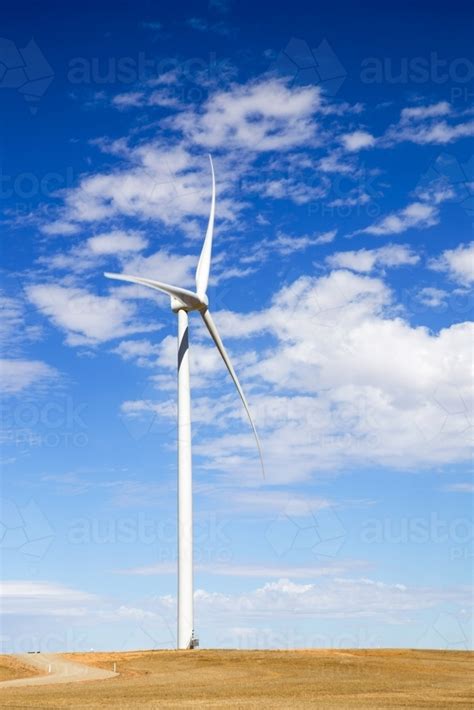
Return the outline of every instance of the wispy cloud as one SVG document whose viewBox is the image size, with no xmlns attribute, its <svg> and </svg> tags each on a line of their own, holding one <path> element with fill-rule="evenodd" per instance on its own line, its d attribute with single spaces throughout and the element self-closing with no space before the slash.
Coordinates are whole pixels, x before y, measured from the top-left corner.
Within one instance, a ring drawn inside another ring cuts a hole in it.
<svg viewBox="0 0 474 710">
<path fill-rule="evenodd" d="M 395 267 L 405 265 L 414 265 L 418 263 L 420 259 L 418 255 L 414 253 L 408 245 L 399 245 L 392 244 L 376 249 L 362 249 L 354 251 L 337 252 L 327 257 L 326 261 L 332 268 L 348 268 L 354 271 L 367 273 L 378 267 Z"/>
<path fill-rule="evenodd" d="M 8 394 L 23 392 L 27 390 L 31 391 L 32 387 L 45 386 L 49 385 L 59 377 L 58 371 L 43 361 L 22 359 L 0 359 L 0 378 L 2 390 Z"/>
<path fill-rule="evenodd" d="M 400 234 L 412 228 L 419 229 L 425 229 L 438 223 L 439 219 L 439 214 L 436 206 L 428 204 L 425 202 L 416 201 L 410 203 L 405 207 L 380 219 L 373 224 L 363 229 L 358 232 L 379 236 L 383 236 L 395 234 Z"/>
<path fill-rule="evenodd" d="M 361 561 L 340 560 L 332 561 L 327 564 L 315 564 L 306 567 L 285 565 L 275 566 L 269 566 L 265 564 L 257 565 L 223 564 L 217 562 L 213 564 L 195 564 L 195 571 L 199 573 L 205 573 L 213 576 L 272 579 L 280 579 L 285 576 L 294 579 L 314 579 L 327 576 L 341 575 L 358 568 L 368 568 L 368 564 Z M 134 576 L 153 576 L 165 574 L 176 574 L 176 564 L 168 563 L 157 563 L 149 566 L 117 570 L 117 573 Z"/>
<path fill-rule="evenodd" d="M 325 232 L 312 235 L 292 236 L 278 231 L 274 238 L 263 239 L 252 249 L 250 254 L 243 256 L 241 260 L 243 264 L 258 262 L 260 264 L 272 253 L 287 257 L 295 253 L 305 251 L 313 247 L 331 243 L 335 238 L 337 233 L 336 229 Z"/>
<path fill-rule="evenodd" d="M 66 343 L 74 346 L 81 345 L 92 345 L 134 333 L 140 333 L 153 331 L 157 329 L 157 325 L 142 323 L 138 320 L 136 307 L 132 304 L 113 296 L 98 296 L 84 289 L 53 284 L 40 284 L 27 287 L 28 299 L 58 327 L 66 333 Z"/>
<path fill-rule="evenodd" d="M 354 152 L 375 146 L 376 141 L 375 137 L 367 131 L 359 130 L 341 136 L 341 140 L 347 151 Z"/>
<path fill-rule="evenodd" d="M 466 483 L 454 483 L 443 486 L 442 490 L 448 492 L 465 493 L 469 494 L 474 492 L 474 484 L 465 482 Z"/>
<path fill-rule="evenodd" d="M 465 119 L 458 116 L 449 103 L 443 101 L 432 105 L 408 107 L 402 109 L 399 123 L 392 126 L 387 130 L 383 138 L 383 144 L 392 145 L 406 141 L 421 145 L 428 144 L 448 144 L 460 139 L 474 135 L 474 121 Z"/>
<path fill-rule="evenodd" d="M 445 250 L 440 257 L 430 260 L 430 267 L 436 271 L 446 272 L 450 278 L 464 286 L 470 286 L 474 281 L 474 241 L 469 244 L 462 244 L 454 249 Z"/>
</svg>

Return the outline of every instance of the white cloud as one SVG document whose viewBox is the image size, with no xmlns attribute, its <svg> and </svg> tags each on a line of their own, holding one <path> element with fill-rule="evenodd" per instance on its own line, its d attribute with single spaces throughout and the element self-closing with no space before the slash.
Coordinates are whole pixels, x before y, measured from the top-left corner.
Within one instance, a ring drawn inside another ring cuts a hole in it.
<svg viewBox="0 0 474 710">
<path fill-rule="evenodd" d="M 442 490 L 448 492 L 470 493 L 474 493 L 474 483 L 454 483 L 444 486 Z"/>
<path fill-rule="evenodd" d="M 344 574 L 348 570 L 368 566 L 363 563 L 348 561 L 331 561 L 323 565 L 299 566 L 282 565 L 278 566 L 256 565 L 222 564 L 216 562 L 212 564 L 203 564 L 198 563 L 194 565 L 195 572 L 208 574 L 215 576 L 250 578 L 273 578 L 280 579 L 285 576 L 294 579 L 315 579 L 319 577 Z M 118 572 L 126 575 L 139 576 L 152 576 L 166 574 L 176 574 L 176 565 L 164 562 L 141 567 L 119 570 Z"/>
<path fill-rule="evenodd" d="M 0 581 L 0 604 L 3 614 L 10 615 L 20 615 L 32 616 L 36 615 L 47 616 L 82 616 L 91 610 L 93 604 L 97 601 L 97 596 L 47 581 L 27 580 L 15 581 Z"/>
<path fill-rule="evenodd" d="M 133 92 L 129 92 L 118 94 L 112 98 L 112 102 L 117 108 L 122 109 L 133 107 L 142 106 L 144 102 L 144 98 L 145 96 L 143 92 L 135 91 Z"/>
<path fill-rule="evenodd" d="M 136 319 L 136 309 L 134 305 L 125 302 L 114 296 L 107 297 L 94 295 L 81 288 L 47 284 L 39 284 L 28 287 L 27 294 L 30 301 L 58 327 L 66 332 L 66 342 L 71 345 L 91 345 L 135 333 L 156 330 L 157 326 L 153 325 L 140 324 Z"/>
<path fill-rule="evenodd" d="M 9 394 L 17 393 L 38 385 L 47 384 L 58 377 L 58 372 L 53 368 L 42 361 L 21 359 L 0 359 L 0 378 L 2 390 Z"/>
<path fill-rule="evenodd" d="M 149 367 L 153 366 L 161 368 L 174 375 L 176 370 L 177 345 L 175 336 L 170 335 L 163 338 L 158 344 L 153 345 L 148 341 L 126 341 L 118 346 L 114 351 L 126 360 L 134 360 L 140 366 Z M 190 351 L 190 362 L 192 373 L 192 382 L 194 389 L 208 383 L 208 378 L 221 370 L 222 363 L 220 354 L 211 343 L 208 335 L 205 346 L 195 340 Z M 171 417 L 175 417 L 174 402 L 170 410 L 168 403 L 164 409 L 162 405 L 147 401 L 125 402 L 122 406 L 123 411 L 136 414 L 142 411 L 158 411 L 162 414 L 169 413 Z M 195 418 L 199 416 L 198 407 L 193 413 Z M 194 338 L 194 326 L 198 324 L 195 320 L 192 325 Z M 202 418 L 208 416 L 207 409 Z"/>
<path fill-rule="evenodd" d="M 152 367 L 160 351 L 160 345 L 152 343 L 148 340 L 139 339 L 137 340 L 123 340 L 113 351 L 125 360 L 134 360 L 139 366 L 146 367 Z"/>
<path fill-rule="evenodd" d="M 190 141 L 212 148 L 222 146 L 244 148 L 261 152 L 272 150 L 285 150 L 316 141 L 317 125 L 314 120 L 314 115 L 322 105 L 319 88 L 314 86 L 290 89 L 281 81 L 274 79 L 266 79 L 239 86 L 235 85 L 229 90 L 214 93 L 205 104 L 201 112 L 194 114 L 190 112 L 184 113 L 172 119 L 170 125 L 182 131 Z"/>
<path fill-rule="evenodd" d="M 381 236 L 393 234 L 399 234 L 406 231 L 411 228 L 424 229 L 439 223 L 439 215 L 437 207 L 423 202 L 416 201 L 411 203 L 406 207 L 383 218 L 368 227 L 364 228 L 359 232 Z"/>
<path fill-rule="evenodd" d="M 376 139 L 372 134 L 362 130 L 358 130 L 341 136 L 341 140 L 347 151 L 355 152 L 365 148 L 372 147 L 375 145 Z"/>
<path fill-rule="evenodd" d="M 269 197 L 275 199 L 283 199 L 292 200 L 295 204 L 300 205 L 306 204 L 314 201 L 324 196 L 327 188 L 322 184 L 314 185 L 305 181 L 299 177 L 292 176 L 291 178 L 283 177 L 272 179 L 262 180 L 254 186 L 253 191 L 258 193 L 261 196 Z"/>
<path fill-rule="evenodd" d="M 368 273 L 376 267 L 385 266 L 391 267 L 405 265 L 413 265 L 419 262 L 419 256 L 412 252 L 408 245 L 399 245 L 391 244 L 380 248 L 370 250 L 366 249 L 362 249 L 355 251 L 337 252 L 328 257 L 326 261 L 331 267 L 338 268 L 348 268 L 355 271 Z"/>
<path fill-rule="evenodd" d="M 129 255 L 147 248 L 148 241 L 141 232 L 136 231 L 114 230 L 93 236 L 65 252 L 60 252 L 38 259 L 39 263 L 49 270 L 66 270 L 70 272 L 81 273 L 92 269 L 97 270 L 100 262 L 105 263 L 111 257 L 125 259 Z"/>
<path fill-rule="evenodd" d="M 382 142 L 387 145 L 392 145 L 402 142 L 407 141 L 422 145 L 427 144 L 447 144 L 466 137 L 474 135 L 474 121 L 449 122 L 444 118 L 453 114 L 452 108 L 445 100 L 438 103 L 426 106 L 407 107 L 402 110 L 399 123 L 391 126 L 386 132 Z"/>
<path fill-rule="evenodd" d="M 157 106 L 168 108 L 178 108 L 180 105 L 178 98 L 171 93 L 168 89 L 159 89 L 147 94 L 142 91 L 135 91 L 118 94 L 111 99 L 113 105 L 120 110 L 148 106 L 148 107 Z"/>
<path fill-rule="evenodd" d="M 135 137 L 113 140 L 97 139 L 94 146 L 105 152 L 120 157 L 120 165 L 111 170 L 81 176 L 77 185 L 63 192 L 63 207 L 58 211 L 56 221 L 43 225 L 43 231 L 51 234 L 74 233 L 93 223 L 128 218 L 159 221 L 164 239 L 176 237 L 170 231 L 179 227 L 189 240 L 200 237 L 204 231 L 209 207 L 209 167 L 204 155 L 196 154 L 196 145 L 214 152 L 219 189 L 218 217 L 224 230 L 233 229 L 243 210 L 247 208 L 246 192 L 256 192 L 261 196 L 303 204 L 321 199 L 331 185 L 327 171 L 345 172 L 353 181 L 358 176 L 355 158 L 345 159 L 344 165 L 334 156 L 323 156 L 335 130 L 326 120 L 329 115 L 340 113 L 341 106 L 333 106 L 325 101 L 318 86 L 288 87 L 283 80 L 267 77 L 241 85 L 233 84 L 226 90 L 213 90 L 206 101 L 199 107 L 189 105 L 162 120 L 161 127 L 167 132 L 166 141 L 137 141 Z M 113 101 L 120 106 L 161 104 L 176 108 L 173 97 L 165 93 L 167 77 L 161 76 L 142 90 L 118 95 Z M 309 150 L 318 146 L 323 154 L 316 162 Z M 146 93 L 153 84 L 158 88 L 153 94 Z M 175 73 L 170 72 L 171 85 L 176 79 Z M 357 109 L 344 105 L 344 111 Z M 315 185 L 314 174 L 320 175 Z"/>
<path fill-rule="evenodd" d="M 474 121 L 451 125 L 444 121 L 437 122 L 425 127 L 416 126 L 394 131 L 392 138 L 396 142 L 409 141 L 419 144 L 447 144 L 462 138 L 469 137 L 474 135 Z"/>
<path fill-rule="evenodd" d="M 470 452 L 469 424 L 472 390 L 470 380 L 472 324 L 460 322 L 435 334 L 423 327 L 413 327 L 403 317 L 403 307 L 394 301 L 392 292 L 380 278 L 373 278 L 339 270 L 318 278 L 303 277 L 278 292 L 268 308 L 243 314 L 223 310 L 214 314 L 224 342 L 228 342 L 261 436 L 267 476 L 273 484 L 317 477 L 318 472 L 363 465 L 408 468 L 465 461 Z M 212 391 L 202 391 L 193 398 L 195 421 L 202 425 L 194 450 L 204 469 L 224 471 L 232 478 L 238 470 L 241 481 L 255 481 L 259 475 L 254 442 L 231 382 L 208 341 L 198 328 L 195 332 L 197 359 L 193 368 L 199 387 L 212 386 Z M 127 403 L 134 417 L 150 409 L 159 417 L 174 418 L 174 409 L 159 397 L 154 401 Z M 158 374 L 174 372 L 176 346 L 174 338 L 168 338 L 160 346 Z M 267 339 L 256 353 L 248 344 L 243 353 L 244 339 L 261 335 Z M 394 254 L 394 261 L 415 258 L 410 253 Z M 227 389 L 216 389 L 216 376 Z"/>
<path fill-rule="evenodd" d="M 337 229 L 335 229 L 323 233 L 319 235 L 316 239 L 314 243 L 317 245 L 321 245 L 326 244 L 333 242 L 337 234 Z"/>
<path fill-rule="evenodd" d="M 127 253 L 140 251 L 146 248 L 148 242 L 140 232 L 126 232 L 122 230 L 114 230 L 114 231 L 97 235 L 87 240 L 87 247 L 93 254 L 102 255 L 114 254 L 118 252 L 123 252 Z"/>
<path fill-rule="evenodd" d="M 446 291 L 435 287 L 424 287 L 417 293 L 417 298 L 422 304 L 432 308 L 436 308 L 444 305 L 448 294 Z"/>
<path fill-rule="evenodd" d="M 169 283 L 178 285 L 182 287 L 189 286 L 194 286 L 194 274 L 197 264 L 197 256 L 173 254 L 163 249 L 147 256 L 139 255 L 133 255 L 123 261 L 122 266 L 124 272 L 132 275 L 153 278 Z"/>
<path fill-rule="evenodd" d="M 442 271 L 446 272 L 452 280 L 456 281 L 464 286 L 470 286 L 474 281 L 474 241 L 466 245 L 462 244 L 454 249 L 444 251 L 439 258 L 433 259 L 430 263 L 430 267 L 437 271 Z"/>
<path fill-rule="evenodd" d="M 468 589 L 438 590 L 426 587 L 411 587 L 398 583 L 391 584 L 365 578 L 355 579 L 337 578 L 327 581 L 323 578 L 317 583 L 297 583 L 287 578 L 282 578 L 277 581 L 268 582 L 259 588 L 240 594 L 211 593 L 199 588 L 195 593 L 195 602 L 201 616 L 211 616 L 215 618 L 225 614 L 227 619 L 266 618 L 277 613 L 279 618 L 299 616 L 333 618 L 380 618 L 385 622 L 411 618 L 411 614 L 416 610 L 433 608 L 447 599 L 470 604 Z"/>
<path fill-rule="evenodd" d="M 2 391 L 6 394 L 14 394 L 46 387 L 59 378 L 60 374 L 57 370 L 41 360 L 30 358 L 24 355 L 26 346 L 39 339 L 42 335 L 42 327 L 36 324 L 31 326 L 24 300 L 17 295 L 13 296 L 8 296 L 0 292 L 0 306 L 2 313 L 0 324 L 0 340 L 2 344 L 2 351 L 7 357 L 0 358 L 0 384 Z"/>
<path fill-rule="evenodd" d="M 28 321 L 24 299 L 17 296 L 7 296 L 0 291 L 0 308 L 2 315 L 0 322 L 0 341 L 5 353 L 8 349 L 9 356 L 16 355 L 21 351 L 21 347 L 27 341 L 34 341 L 39 339 L 42 332 L 41 327 L 36 324 L 32 326 Z"/>
<path fill-rule="evenodd" d="M 317 168 L 324 173 L 330 173 L 328 174 L 336 173 L 344 175 L 348 175 L 354 173 L 354 167 L 352 159 L 347 159 L 347 155 L 345 158 L 345 162 L 342 162 L 342 151 L 332 151 L 329 155 L 322 157 L 317 164 Z"/>
<path fill-rule="evenodd" d="M 274 238 L 260 240 L 251 251 L 251 253 L 241 258 L 242 263 L 262 263 L 272 252 L 284 257 L 287 257 L 295 253 L 304 251 L 312 247 L 330 243 L 333 241 L 337 233 L 336 229 L 327 232 L 311 235 L 293 236 L 281 232 L 277 232 Z"/>
<path fill-rule="evenodd" d="M 369 195 L 362 190 L 358 188 L 353 188 L 347 195 L 343 197 L 336 198 L 327 204 L 330 207 L 338 208 L 343 207 L 355 207 L 361 205 L 365 205 L 369 203 L 371 199 Z"/>
<path fill-rule="evenodd" d="M 209 165 L 205 156 L 196 154 L 181 143 L 177 145 L 151 143 L 130 147 L 125 140 L 111 142 L 98 142 L 98 147 L 104 151 L 119 155 L 121 159 L 121 167 L 115 171 L 91 174 L 82 178 L 77 186 L 65 192 L 63 209 L 56 221 L 42 228 L 50 233 L 61 233 L 66 223 L 76 230 L 78 225 L 104 221 L 119 216 L 144 220 L 155 219 L 167 228 L 180 227 L 192 235 L 205 232 L 205 222 L 197 224 L 196 219 L 208 220 L 210 193 Z M 219 198 L 219 218 L 233 220 L 242 207 L 237 198 L 231 198 L 221 194 Z M 217 159 L 215 163 L 220 177 L 220 187 L 225 186 L 229 169 Z"/>
<path fill-rule="evenodd" d="M 68 236 L 76 234 L 81 230 L 78 225 L 70 222 L 61 220 L 56 221 L 48 224 L 41 225 L 40 229 L 44 233 L 51 236 Z"/>
<path fill-rule="evenodd" d="M 407 107 L 401 110 L 401 118 L 403 121 L 418 120 L 423 120 L 427 118 L 439 117 L 440 116 L 445 116 L 451 113 L 451 107 L 449 103 L 444 101 L 426 106 Z"/>
<path fill-rule="evenodd" d="M 362 233 L 374 234 L 379 236 L 402 233 L 412 228 L 425 229 L 438 224 L 440 220 L 440 205 L 454 197 L 455 193 L 451 186 L 439 180 L 438 177 L 425 182 L 415 190 L 413 194 L 416 199 L 405 207 L 383 217 L 364 229 L 356 231 L 355 234 Z"/>
<path fill-rule="evenodd" d="M 269 571 L 269 580 L 235 593 L 211 591 L 200 586 L 194 593 L 196 616 L 200 624 L 213 629 L 215 645 L 235 647 L 237 633 L 240 642 L 251 647 L 274 647 L 305 645 L 319 645 L 326 638 L 317 623 L 320 619 L 343 620 L 349 619 L 388 624 L 424 625 L 417 612 L 427 611 L 435 614 L 447 605 L 458 605 L 468 613 L 472 607 L 472 594 L 468 587 L 459 585 L 441 588 L 409 585 L 397 581 L 389 582 L 363 577 L 352 578 L 338 575 L 337 566 L 346 567 L 343 563 L 331 563 L 315 568 L 313 576 L 307 568 L 297 568 L 294 579 L 289 575 L 275 576 L 279 569 L 262 566 L 262 571 Z M 34 580 L 6 581 L 0 587 L 0 597 L 9 633 L 4 634 L 6 643 L 14 637 L 15 629 L 24 627 L 23 637 L 32 645 L 50 650 L 51 637 L 59 633 L 59 639 L 64 639 L 64 623 L 71 629 L 97 628 L 97 635 L 88 635 L 87 644 L 93 638 L 99 640 L 111 623 L 121 639 L 133 637 L 139 632 L 141 643 L 172 647 L 176 644 L 168 625 L 174 625 L 177 610 L 176 597 L 170 594 L 156 594 L 137 600 L 106 599 L 75 589 L 51 582 Z M 256 571 L 241 565 L 240 574 L 252 578 Z M 48 635 L 39 622 L 40 618 L 48 618 Z M 218 573 L 230 571 L 224 565 L 216 565 Z M 289 637 L 281 628 L 291 623 Z M 163 574 L 171 573 L 170 566 L 162 565 Z M 75 643 L 85 643 L 81 633 Z M 281 572 L 292 570 L 280 565 Z M 16 641 L 12 646 L 18 651 Z M 346 632 L 340 638 L 347 638 Z"/>
</svg>

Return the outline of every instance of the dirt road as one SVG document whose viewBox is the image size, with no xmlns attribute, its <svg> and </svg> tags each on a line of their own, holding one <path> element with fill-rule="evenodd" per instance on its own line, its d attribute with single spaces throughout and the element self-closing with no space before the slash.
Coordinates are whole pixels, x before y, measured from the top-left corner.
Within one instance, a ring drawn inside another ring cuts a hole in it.
<svg viewBox="0 0 474 710">
<path fill-rule="evenodd" d="M 21 654 L 16 657 L 23 663 L 26 663 L 43 672 L 45 675 L 36 675 L 29 678 L 23 678 L 1 682 L 0 688 L 8 687 L 34 685 L 43 685 L 100 680 L 118 676 L 119 674 L 115 672 L 89 666 L 67 660 L 56 654 L 42 654 Z"/>
</svg>

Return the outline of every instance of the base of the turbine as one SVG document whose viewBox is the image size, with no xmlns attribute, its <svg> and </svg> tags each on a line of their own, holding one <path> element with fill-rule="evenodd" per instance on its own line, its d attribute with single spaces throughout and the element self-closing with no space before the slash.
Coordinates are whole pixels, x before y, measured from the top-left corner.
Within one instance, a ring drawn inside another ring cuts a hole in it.
<svg viewBox="0 0 474 710">
<path fill-rule="evenodd" d="M 198 638 L 193 636 L 189 644 L 188 649 L 192 649 L 199 648 L 199 640 Z"/>
</svg>

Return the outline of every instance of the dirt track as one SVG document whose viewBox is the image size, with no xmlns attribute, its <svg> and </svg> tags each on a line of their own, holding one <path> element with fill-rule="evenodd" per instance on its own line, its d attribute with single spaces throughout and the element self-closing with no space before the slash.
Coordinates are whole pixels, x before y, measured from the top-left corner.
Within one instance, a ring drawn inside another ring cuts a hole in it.
<svg viewBox="0 0 474 710">
<path fill-rule="evenodd" d="M 56 654 L 22 654 L 17 656 L 18 660 L 24 664 L 28 664 L 38 671 L 45 674 L 5 681 L 0 683 L 0 688 L 36 685 L 46 685 L 72 682 L 101 680 L 117 676 L 119 674 L 107 670 L 96 668 L 67 660 Z"/>
</svg>

